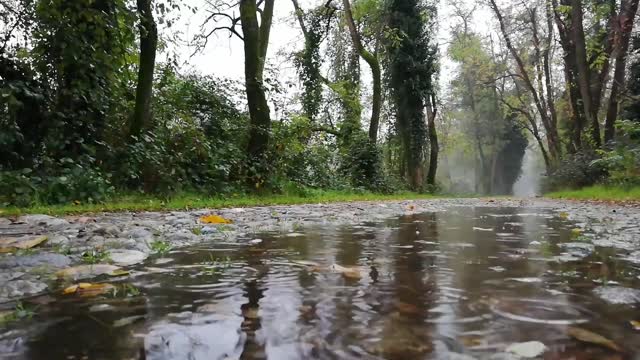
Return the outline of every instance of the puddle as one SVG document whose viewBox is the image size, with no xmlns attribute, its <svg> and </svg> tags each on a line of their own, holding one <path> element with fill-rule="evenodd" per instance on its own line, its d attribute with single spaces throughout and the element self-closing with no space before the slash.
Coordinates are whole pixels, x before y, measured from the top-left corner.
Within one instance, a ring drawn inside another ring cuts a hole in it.
<svg viewBox="0 0 640 360">
<path fill-rule="evenodd" d="M 487 359 L 516 343 L 541 342 L 546 346 L 545 359 L 630 359 L 640 355 L 640 333 L 629 322 L 640 319 L 640 268 L 621 253 L 577 240 L 573 223 L 548 212 L 525 208 L 486 208 L 456 208 L 446 212 L 419 214 L 353 226 L 328 227 L 324 224 L 291 233 L 255 233 L 236 243 L 203 244 L 147 259 L 144 265 L 133 268 L 125 282 L 136 290 L 128 294 L 80 299 L 60 298 L 38 306 L 34 318 L 0 326 L 0 352 L 2 359 L 154 359 L 454 359 Z M 584 338 L 591 332 L 602 335 L 624 349 L 623 353 Z"/>
</svg>

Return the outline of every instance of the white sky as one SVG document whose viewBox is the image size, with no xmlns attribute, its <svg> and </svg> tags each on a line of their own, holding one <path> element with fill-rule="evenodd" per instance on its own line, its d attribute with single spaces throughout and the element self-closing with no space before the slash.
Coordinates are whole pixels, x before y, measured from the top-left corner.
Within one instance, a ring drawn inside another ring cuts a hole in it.
<svg viewBox="0 0 640 360">
<path fill-rule="evenodd" d="M 176 49 L 186 66 L 202 73 L 242 80 L 244 71 L 243 49 L 241 40 L 235 37 L 229 37 L 227 31 L 223 30 L 211 38 L 205 50 L 191 57 L 193 50 L 185 46 L 181 46 Z M 279 69 L 282 76 L 281 80 L 295 80 L 295 71 L 292 64 L 277 55 L 283 52 L 290 52 L 302 47 L 303 40 L 301 32 L 293 16 L 294 9 L 291 0 L 276 0 L 275 5 L 273 26 L 271 31 L 268 55 L 268 63 Z M 441 64 L 440 83 L 442 90 L 446 91 L 451 77 L 450 72 L 456 66 L 446 59 L 446 49 L 448 44 L 451 28 L 457 21 L 447 0 L 440 0 L 438 18 L 439 24 L 438 41 L 441 55 Z M 190 12 L 184 14 L 180 20 L 180 24 L 164 31 L 166 35 L 177 28 L 182 30 L 181 38 L 188 39 L 199 33 L 205 14 L 206 5 L 204 0 L 188 0 L 188 5 L 197 7 L 198 11 L 194 15 Z M 478 5 L 472 23 L 474 29 L 482 33 L 489 33 L 492 17 L 486 7 Z M 309 9 L 321 2 L 314 0 L 301 0 L 302 9 Z M 466 0 L 461 1 L 469 5 L 480 1 Z M 368 74 L 367 67 L 363 67 L 363 74 Z"/>
</svg>

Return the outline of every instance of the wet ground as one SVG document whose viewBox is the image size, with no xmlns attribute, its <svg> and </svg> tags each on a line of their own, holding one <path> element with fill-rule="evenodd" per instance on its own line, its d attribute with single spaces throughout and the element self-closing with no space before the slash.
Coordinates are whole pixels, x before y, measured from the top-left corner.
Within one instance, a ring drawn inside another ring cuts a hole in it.
<svg viewBox="0 0 640 360">
<path fill-rule="evenodd" d="M 122 276 L 93 278 L 91 282 L 113 284 L 113 292 L 64 295 L 59 291 L 74 282 L 58 281 L 48 287 L 57 290 L 22 300 L 19 305 L 29 315 L 0 325 L 0 359 L 176 359 L 516 359 L 528 354 L 546 359 L 640 359 L 640 303 L 640 260 L 632 238 L 638 234 L 637 223 L 626 223 L 616 208 L 600 208 L 588 216 L 576 204 L 563 211 L 557 206 L 531 206 L 519 202 L 491 203 L 475 202 L 469 206 L 448 203 L 430 210 L 404 202 L 405 215 L 358 217 L 357 221 L 309 222 L 237 234 L 233 239 L 222 237 L 148 257 L 143 263 L 130 266 Z"/>
</svg>

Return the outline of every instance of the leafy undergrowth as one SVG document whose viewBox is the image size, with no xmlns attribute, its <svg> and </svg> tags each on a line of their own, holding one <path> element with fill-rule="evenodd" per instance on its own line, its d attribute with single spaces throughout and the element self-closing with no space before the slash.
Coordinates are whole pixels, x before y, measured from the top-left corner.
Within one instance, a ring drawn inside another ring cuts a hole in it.
<svg viewBox="0 0 640 360">
<path fill-rule="evenodd" d="M 546 194 L 546 196 L 550 198 L 561 199 L 586 200 L 607 201 L 640 201 L 640 186 L 630 187 L 619 187 L 611 186 L 597 185 L 575 190 L 558 191 Z"/>
<path fill-rule="evenodd" d="M 354 193 L 334 191 L 319 191 L 305 196 L 295 195 L 246 195 L 226 197 L 209 197 L 193 194 L 182 194 L 169 199 L 161 199 L 156 197 L 137 195 L 118 196 L 104 203 L 98 204 L 38 205 L 26 208 L 19 208 L 13 207 L 0 209 L 0 216 L 12 216 L 26 214 L 39 214 L 60 215 L 86 213 L 131 211 L 151 211 L 184 210 L 204 208 L 246 207 L 251 206 L 286 205 L 317 203 L 364 201 L 402 200 L 425 199 L 441 197 L 436 195 L 405 192 L 387 195 L 366 192 L 362 193 Z"/>
</svg>

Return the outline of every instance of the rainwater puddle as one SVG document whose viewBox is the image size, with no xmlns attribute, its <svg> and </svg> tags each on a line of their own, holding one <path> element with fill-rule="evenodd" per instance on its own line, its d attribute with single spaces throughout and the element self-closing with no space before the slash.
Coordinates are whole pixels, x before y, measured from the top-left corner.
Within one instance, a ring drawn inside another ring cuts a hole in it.
<svg viewBox="0 0 640 360">
<path fill-rule="evenodd" d="M 538 341 L 547 347 L 544 359 L 632 359 L 640 355 L 640 334 L 629 322 L 640 319 L 639 265 L 624 261 L 611 249 L 581 245 L 570 221 L 531 209 L 501 208 L 455 208 L 445 212 L 414 215 L 354 226 L 299 228 L 294 234 L 262 233 L 235 243 L 203 244 L 150 258 L 122 281 L 136 289 L 124 294 L 80 299 L 59 298 L 39 306 L 34 318 L 0 327 L 0 357 L 10 359 L 183 359 L 188 360 L 237 359 L 486 359 L 515 343 Z M 594 341 L 595 333 L 612 342 Z"/>
</svg>

